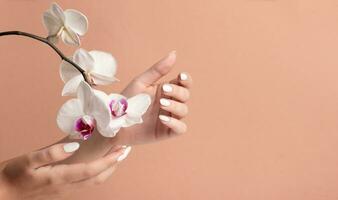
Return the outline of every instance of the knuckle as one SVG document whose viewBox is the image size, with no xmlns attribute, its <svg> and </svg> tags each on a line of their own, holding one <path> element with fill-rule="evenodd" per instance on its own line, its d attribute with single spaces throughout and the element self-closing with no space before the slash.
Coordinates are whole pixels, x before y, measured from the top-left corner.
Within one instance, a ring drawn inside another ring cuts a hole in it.
<svg viewBox="0 0 338 200">
<path fill-rule="evenodd" d="M 177 104 L 177 102 L 171 101 L 170 109 L 174 111 L 180 110 L 179 109 L 179 108 Z"/>
<path fill-rule="evenodd" d="M 43 154 L 42 157 L 43 155 L 43 160 L 54 160 L 55 157 L 53 151 L 50 149 L 49 148 L 46 152 L 45 150 L 45 154 L 44 152 Z"/>
<path fill-rule="evenodd" d="M 182 101 L 187 101 L 190 97 L 190 93 L 188 89 L 181 87 L 180 88 L 178 91 L 178 94 L 177 94 L 180 98 Z"/>
<path fill-rule="evenodd" d="M 189 112 L 189 109 L 187 105 L 185 104 L 183 104 L 182 109 L 182 115 L 186 116 Z"/>
</svg>

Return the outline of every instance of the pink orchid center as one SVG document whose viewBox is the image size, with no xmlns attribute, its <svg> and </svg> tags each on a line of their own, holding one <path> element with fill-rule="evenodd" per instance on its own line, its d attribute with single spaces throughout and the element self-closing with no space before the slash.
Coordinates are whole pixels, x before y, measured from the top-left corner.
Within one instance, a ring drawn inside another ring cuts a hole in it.
<svg viewBox="0 0 338 200">
<path fill-rule="evenodd" d="M 109 105 L 111 112 L 111 114 L 115 117 L 120 117 L 126 114 L 126 111 L 128 107 L 128 103 L 126 99 L 124 98 L 120 98 L 122 99 L 115 99 L 111 100 L 111 103 L 110 101 Z"/>
<path fill-rule="evenodd" d="M 86 115 L 85 115 L 75 121 L 75 131 L 79 132 L 85 141 L 86 140 L 92 135 L 92 134 L 95 128 L 96 124 L 96 122 L 94 118 L 90 116 Z"/>
</svg>

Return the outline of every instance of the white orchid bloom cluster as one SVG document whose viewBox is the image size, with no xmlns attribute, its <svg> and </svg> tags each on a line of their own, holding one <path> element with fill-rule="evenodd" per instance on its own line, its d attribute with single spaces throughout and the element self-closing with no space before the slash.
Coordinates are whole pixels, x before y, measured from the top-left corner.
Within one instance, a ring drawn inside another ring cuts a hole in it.
<svg viewBox="0 0 338 200">
<path fill-rule="evenodd" d="M 107 85 L 116 81 L 115 75 L 117 66 L 114 57 L 109 53 L 95 50 L 89 51 L 79 48 L 75 52 L 70 60 L 80 67 L 85 73 L 89 80 L 85 80 L 83 74 L 71 63 L 64 59 L 60 65 L 60 75 L 62 80 L 65 84 L 61 94 L 64 96 L 71 96 L 76 95 L 77 98 L 70 99 L 60 108 L 57 118 L 57 124 L 62 131 L 67 133 L 74 138 L 88 139 L 96 130 L 105 137 L 114 137 L 122 127 L 128 127 L 137 124 L 142 123 L 142 116 L 147 110 L 151 102 L 150 96 L 146 94 L 140 94 L 130 98 L 129 99 L 119 94 L 112 94 L 108 95 L 101 91 L 91 88 L 91 85 Z M 48 41 L 55 44 L 60 38 L 66 44 L 80 46 L 80 41 L 79 36 L 83 36 L 87 32 L 88 26 L 88 21 L 86 16 L 80 12 L 72 9 L 62 10 L 63 9 L 54 2 L 50 9 L 44 12 L 43 17 L 43 21 L 45 26 L 48 31 Z"/>
</svg>

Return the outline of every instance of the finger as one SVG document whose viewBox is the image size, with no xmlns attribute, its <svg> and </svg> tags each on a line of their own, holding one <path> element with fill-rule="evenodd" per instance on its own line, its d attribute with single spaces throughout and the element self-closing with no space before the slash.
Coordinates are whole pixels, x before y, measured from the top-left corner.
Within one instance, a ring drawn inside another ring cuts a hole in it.
<svg viewBox="0 0 338 200">
<path fill-rule="evenodd" d="M 180 118 L 181 118 L 185 117 L 188 113 L 188 106 L 185 104 L 174 100 L 163 98 L 160 99 L 161 109 L 162 109 L 171 113 Z"/>
<path fill-rule="evenodd" d="M 53 145 L 49 147 L 33 152 L 28 155 L 29 165 L 31 168 L 35 168 L 39 167 L 59 161 L 67 158 L 72 155 L 75 151 L 79 149 L 80 145 L 80 144 L 76 142 L 71 142 L 73 143 L 64 143 Z"/>
<path fill-rule="evenodd" d="M 187 73 L 185 72 L 181 72 L 183 73 L 178 74 L 176 78 L 172 79 L 169 83 L 170 83 L 182 86 L 189 89 L 190 88 L 192 87 L 193 83 L 191 76 Z"/>
<path fill-rule="evenodd" d="M 98 159 L 89 163 L 84 163 L 68 165 L 64 165 L 56 166 L 51 169 L 51 172 L 56 182 L 61 183 L 69 183 L 81 181 L 96 176 L 102 172 L 106 170 L 118 162 L 122 161 L 127 155 L 125 154 L 129 154 L 130 148 L 126 147 L 127 148 L 122 148 L 104 157 Z"/>
<path fill-rule="evenodd" d="M 135 79 L 136 81 L 148 86 L 154 83 L 160 79 L 162 77 L 169 73 L 169 72 L 172 68 L 176 60 L 176 52 L 174 51 L 172 51 L 164 58 L 159 61 L 150 68 L 140 75 Z"/>
<path fill-rule="evenodd" d="M 180 134 L 185 133 L 187 131 L 187 127 L 185 123 L 172 117 L 171 117 L 164 115 L 159 115 L 159 117 L 162 123 L 166 126 L 171 129 L 173 133 Z"/>
<path fill-rule="evenodd" d="M 80 187 L 92 185 L 98 185 L 104 183 L 114 172 L 117 168 L 117 167 L 119 165 L 115 164 L 102 172 L 96 176 L 90 178 L 82 181 L 71 184 L 77 187 Z"/>
<path fill-rule="evenodd" d="M 177 78 L 177 80 L 179 84 L 180 85 L 186 88 L 191 88 L 193 83 L 192 78 L 193 77 L 189 76 L 191 75 L 185 72 L 183 72 L 179 74 Z"/>
<path fill-rule="evenodd" d="M 174 98 L 175 99 L 179 101 L 184 102 L 188 101 L 190 97 L 190 93 L 188 89 L 181 86 L 179 86 L 175 84 L 170 84 L 166 83 L 168 84 L 163 84 L 162 89 L 163 92 L 165 96 Z"/>
</svg>

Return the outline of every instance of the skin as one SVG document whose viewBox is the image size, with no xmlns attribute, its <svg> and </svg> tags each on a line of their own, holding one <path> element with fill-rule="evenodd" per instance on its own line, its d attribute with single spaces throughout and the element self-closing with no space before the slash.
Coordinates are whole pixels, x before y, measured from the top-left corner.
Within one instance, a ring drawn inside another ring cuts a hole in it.
<svg viewBox="0 0 338 200">
<path fill-rule="evenodd" d="M 118 159 L 126 149 L 122 147 L 116 147 L 110 154 L 88 163 L 79 163 L 66 165 L 62 164 L 54 165 L 53 163 L 67 158 L 74 154 L 74 152 L 66 152 L 63 147 L 65 144 L 61 143 L 14 158 L 1 164 L 0 185 L 1 186 L 0 195 L 1 199 L 16 200 L 22 199 L 26 200 L 55 199 L 69 191 L 86 186 L 95 185 L 102 183 L 114 172 L 118 164 Z"/>
<path fill-rule="evenodd" d="M 192 80 L 190 74 L 184 73 L 187 79 L 182 81 L 180 73 L 176 78 L 163 82 L 159 81 L 170 72 L 176 61 L 176 52 L 171 52 L 140 75 L 136 76 L 133 80 L 122 92 L 123 96 L 130 97 L 140 93 L 146 93 L 150 95 L 152 99 L 152 103 L 143 118 L 144 123 L 119 130 L 118 135 L 113 138 L 105 138 L 96 131 L 88 141 L 79 141 L 80 147 L 76 152 L 71 154 L 59 151 L 59 156 L 45 156 L 53 158 L 33 166 L 28 163 L 37 162 L 31 160 L 35 152 L 27 154 L 0 164 L 0 199 L 18 199 L 18 193 L 20 199 L 37 199 L 46 197 L 57 196 L 64 193 L 69 190 L 80 187 L 84 185 L 91 185 L 104 182 L 113 172 L 118 164 L 116 160 L 123 152 L 122 145 L 133 145 L 154 142 L 183 134 L 187 130 L 187 126 L 182 120 L 188 113 L 188 107 L 186 103 L 190 97 L 190 89 L 192 85 Z M 42 153 L 46 151 L 51 152 L 50 148 L 57 148 L 62 149 L 61 145 L 74 141 L 67 137 L 54 145 L 41 150 L 42 155 L 50 155 L 50 153 Z M 168 84 L 172 87 L 172 92 L 166 92 L 162 89 L 164 84 Z M 169 107 L 159 104 L 162 98 L 167 99 L 170 103 Z M 164 121 L 159 118 L 160 114 L 168 117 L 169 121 Z M 72 179 L 74 172 L 79 175 Z M 6 196 L 6 198 L 1 198 L 1 195 Z M 14 177 L 8 174 L 16 174 Z"/>
</svg>

